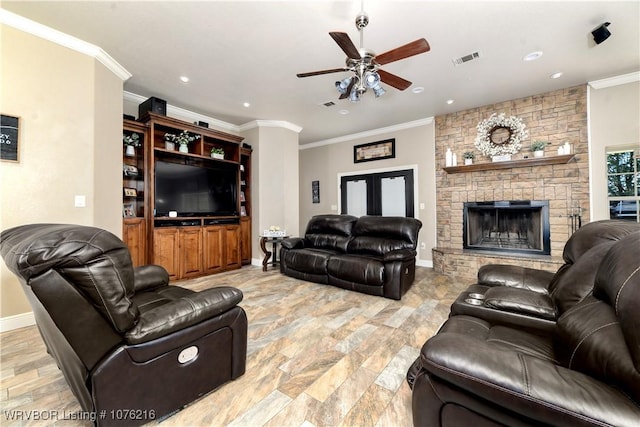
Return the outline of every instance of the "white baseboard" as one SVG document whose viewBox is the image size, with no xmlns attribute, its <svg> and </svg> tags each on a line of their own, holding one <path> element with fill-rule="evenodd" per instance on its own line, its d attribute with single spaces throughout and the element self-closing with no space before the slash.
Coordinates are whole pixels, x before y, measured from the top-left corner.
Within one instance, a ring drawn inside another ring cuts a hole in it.
<svg viewBox="0 0 640 427">
<path fill-rule="evenodd" d="M 424 267 L 429 268 L 433 268 L 433 261 L 431 260 L 427 260 L 417 259 L 416 262 L 416 266 Z"/>
<path fill-rule="evenodd" d="M 16 315 L 0 318 L 0 332 L 4 332 L 13 330 L 18 329 L 23 327 L 35 325 L 35 320 L 34 316 L 32 312 L 28 312 Z"/>
</svg>

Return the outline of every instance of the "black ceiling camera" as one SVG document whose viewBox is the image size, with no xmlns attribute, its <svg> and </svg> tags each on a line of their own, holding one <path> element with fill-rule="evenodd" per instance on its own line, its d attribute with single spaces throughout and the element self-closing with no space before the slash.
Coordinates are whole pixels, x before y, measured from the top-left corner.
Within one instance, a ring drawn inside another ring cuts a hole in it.
<svg viewBox="0 0 640 427">
<path fill-rule="evenodd" d="M 610 24 L 609 22 L 605 22 L 592 31 L 591 33 L 593 36 L 594 40 L 596 44 L 600 44 L 606 40 L 608 39 L 611 34 L 609 30 L 607 28 Z"/>
</svg>

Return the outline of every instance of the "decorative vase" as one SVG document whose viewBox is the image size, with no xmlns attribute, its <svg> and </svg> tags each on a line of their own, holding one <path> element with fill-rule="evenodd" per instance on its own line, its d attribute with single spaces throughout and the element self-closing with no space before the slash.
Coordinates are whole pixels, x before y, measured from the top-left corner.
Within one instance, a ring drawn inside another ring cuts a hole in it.
<svg viewBox="0 0 640 427">
<path fill-rule="evenodd" d="M 126 146 L 125 155 L 131 157 L 135 157 L 135 147 L 132 145 L 128 145 Z"/>
<path fill-rule="evenodd" d="M 465 158 L 464 160 L 464 164 L 467 165 L 472 165 L 473 163 L 473 159 L 469 158 Z"/>
<path fill-rule="evenodd" d="M 538 158 L 543 157 L 544 157 L 544 150 L 536 150 L 538 151 L 534 151 L 534 157 Z"/>
<path fill-rule="evenodd" d="M 167 150 L 174 151 L 175 149 L 175 143 L 167 141 L 165 141 L 165 149 Z"/>
<path fill-rule="evenodd" d="M 184 144 L 180 144 L 179 149 L 178 151 L 182 153 L 188 153 L 188 146 Z"/>
<path fill-rule="evenodd" d="M 211 157 L 215 159 L 218 159 L 223 160 L 224 158 L 224 154 L 216 153 L 211 153 Z"/>
</svg>

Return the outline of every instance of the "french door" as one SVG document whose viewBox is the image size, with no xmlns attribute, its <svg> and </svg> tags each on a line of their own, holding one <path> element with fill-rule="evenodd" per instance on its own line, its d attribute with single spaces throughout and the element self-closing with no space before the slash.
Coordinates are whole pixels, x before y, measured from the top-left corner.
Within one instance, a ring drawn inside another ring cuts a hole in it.
<svg viewBox="0 0 640 427">
<path fill-rule="evenodd" d="M 345 176 L 341 177 L 341 213 L 357 216 L 370 215 L 414 217 L 414 184 L 413 169 L 366 174 Z"/>
</svg>

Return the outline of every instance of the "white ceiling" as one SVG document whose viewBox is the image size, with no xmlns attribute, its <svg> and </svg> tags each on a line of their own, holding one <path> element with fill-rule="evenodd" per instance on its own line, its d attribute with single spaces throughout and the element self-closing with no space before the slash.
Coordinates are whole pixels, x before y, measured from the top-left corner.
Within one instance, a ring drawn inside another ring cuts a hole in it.
<svg viewBox="0 0 640 427">
<path fill-rule="evenodd" d="M 360 39 L 353 20 L 362 7 L 359 1 L 247 1 L 151 2 L 107 1 L 64 2 L 2 1 L 3 8 L 101 47 L 133 75 L 125 84 L 125 90 L 145 97 L 156 96 L 174 105 L 240 126 L 254 120 L 283 120 L 302 127 L 300 143 L 309 143 L 559 89 L 640 70 L 640 1 L 513 1 L 491 2 L 469 1 L 364 1 L 364 7 L 371 20 L 364 32 L 364 47 L 381 53 L 422 37 L 431 44 L 430 52 L 386 65 L 381 68 L 413 82 L 410 88 L 402 92 L 385 85 L 387 93 L 377 100 L 369 90 L 358 104 L 338 99 L 334 82 L 348 76 L 346 72 L 298 79 L 296 73 L 343 67 L 345 55 L 327 33 L 334 31 L 347 32 L 357 47 Z M 596 46 L 589 32 L 607 20 L 612 37 Z M 479 50 L 481 59 L 455 67 L 451 59 Z M 542 58 L 526 63 L 521 58 L 533 51 L 544 51 Z M 564 75 L 555 81 L 548 76 L 559 71 Z M 419 85 L 425 90 L 415 95 L 411 89 Z M 191 79 L 186 85 L 178 79 L 184 74 Z M 337 104 L 331 107 L 321 106 L 329 100 Z"/>
</svg>

